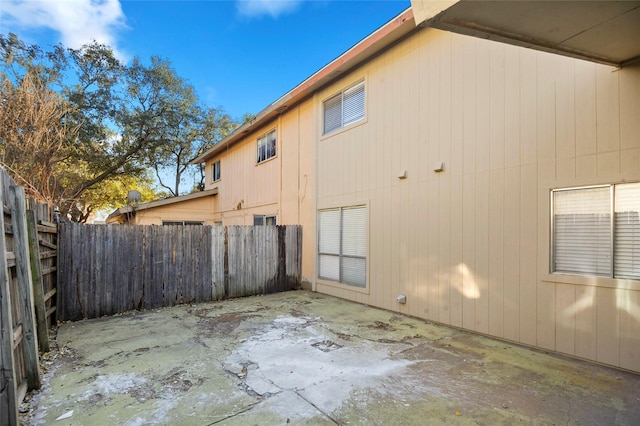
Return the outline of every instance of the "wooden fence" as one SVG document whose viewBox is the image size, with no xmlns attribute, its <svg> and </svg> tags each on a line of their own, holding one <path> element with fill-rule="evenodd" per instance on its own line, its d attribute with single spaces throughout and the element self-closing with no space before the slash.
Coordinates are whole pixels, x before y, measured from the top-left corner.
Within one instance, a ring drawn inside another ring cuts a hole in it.
<svg viewBox="0 0 640 426">
<path fill-rule="evenodd" d="M 60 320 L 74 320 L 99 317 L 132 310 L 153 308 L 275 292 L 297 288 L 301 278 L 301 226 L 216 227 L 206 226 L 85 225 L 66 222 L 59 227 L 58 315 Z"/>
<path fill-rule="evenodd" d="M 49 351 L 48 327 L 54 321 L 56 284 L 56 226 L 52 222 L 48 206 L 26 200 L 24 188 L 18 186 L 0 167 L 0 204 L 3 210 L 0 216 L 0 228 L 4 231 L 0 243 L 0 316 L 0 425 L 18 425 L 18 407 L 27 391 L 40 388 L 40 377 L 38 349 Z"/>
</svg>

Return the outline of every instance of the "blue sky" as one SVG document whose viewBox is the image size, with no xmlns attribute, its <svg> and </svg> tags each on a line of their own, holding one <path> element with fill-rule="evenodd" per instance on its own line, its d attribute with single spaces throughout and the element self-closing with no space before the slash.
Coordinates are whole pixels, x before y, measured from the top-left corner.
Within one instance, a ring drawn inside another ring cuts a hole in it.
<svg viewBox="0 0 640 426">
<path fill-rule="evenodd" d="M 410 6 L 410 0 L 197 0 L 190 1 L 130 0 L 1 0 L 0 5 L 0 33 L 15 32 L 26 42 L 48 47 L 60 42 L 73 48 L 94 40 L 111 46 L 120 58 L 129 62 L 135 55 L 146 61 L 153 54 L 171 60 L 178 74 L 191 82 L 205 105 L 221 107 L 237 120 L 245 113 L 257 113 L 346 50 Z"/>
</svg>

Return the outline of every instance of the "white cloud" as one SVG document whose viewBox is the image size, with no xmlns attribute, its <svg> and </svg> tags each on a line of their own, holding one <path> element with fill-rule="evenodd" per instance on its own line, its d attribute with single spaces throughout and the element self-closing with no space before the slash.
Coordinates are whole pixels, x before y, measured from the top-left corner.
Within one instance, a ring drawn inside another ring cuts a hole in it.
<svg viewBox="0 0 640 426">
<path fill-rule="evenodd" d="M 251 17 L 266 15 L 276 18 L 283 14 L 292 12 L 296 10 L 302 0 L 237 0 L 237 8 L 240 14 Z"/>
<path fill-rule="evenodd" d="M 41 1 L 21 0 L 2 0 L 3 4 L 1 10 L 0 19 L 12 27 L 24 29 L 48 28 L 60 34 L 60 41 L 67 47 L 78 48 L 85 44 L 95 41 L 110 46 L 119 58 L 123 59 L 124 55 L 116 49 L 116 32 L 126 28 L 125 17 L 119 0 L 45 0 Z"/>
</svg>

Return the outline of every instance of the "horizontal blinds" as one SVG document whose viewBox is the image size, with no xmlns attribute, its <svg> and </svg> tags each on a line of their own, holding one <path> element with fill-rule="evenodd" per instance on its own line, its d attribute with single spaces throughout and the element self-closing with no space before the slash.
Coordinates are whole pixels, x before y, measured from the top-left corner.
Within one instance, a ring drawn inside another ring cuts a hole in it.
<svg viewBox="0 0 640 426">
<path fill-rule="evenodd" d="M 319 253 L 339 255 L 340 253 L 340 209 L 334 209 L 332 210 L 324 210 L 319 212 Z"/>
<path fill-rule="evenodd" d="M 614 276 L 621 278 L 640 279 L 640 183 L 616 185 L 615 189 L 614 256 Z"/>
<path fill-rule="evenodd" d="M 328 279 L 359 287 L 366 287 L 366 260 L 368 240 L 367 210 L 365 206 L 323 210 L 318 212 L 318 277 Z"/>
<path fill-rule="evenodd" d="M 364 110 L 365 102 L 364 82 L 362 82 L 357 85 L 345 91 L 343 101 L 343 125 L 349 124 L 361 119 L 364 118 L 365 108 Z"/>
<path fill-rule="evenodd" d="M 362 258 L 355 258 L 343 257 L 341 265 L 342 282 L 362 288 L 366 287 L 366 259 Z"/>
<path fill-rule="evenodd" d="M 341 213 L 340 209 L 333 209 L 320 211 L 318 217 L 319 226 L 318 235 L 319 252 L 318 259 L 318 276 L 322 278 L 336 281 L 340 281 L 340 227 Z"/>
<path fill-rule="evenodd" d="M 342 253 L 343 255 L 365 257 L 367 249 L 367 211 L 365 207 L 359 207 L 357 208 L 350 208 L 342 210 L 343 220 L 343 242 Z"/>
<path fill-rule="evenodd" d="M 324 125 L 323 134 L 326 134 L 342 126 L 342 95 L 341 93 L 324 102 Z"/>
<path fill-rule="evenodd" d="M 318 273 L 320 278 L 328 279 L 335 281 L 340 281 L 340 260 L 339 256 L 325 255 L 320 254 L 318 258 Z"/>
<path fill-rule="evenodd" d="M 558 191 L 554 192 L 553 245 L 554 249 L 553 264 L 553 272 L 559 272 L 611 276 L 611 255 L 612 251 L 611 242 L 611 226 L 610 187 L 600 187 L 583 189 Z"/>
</svg>

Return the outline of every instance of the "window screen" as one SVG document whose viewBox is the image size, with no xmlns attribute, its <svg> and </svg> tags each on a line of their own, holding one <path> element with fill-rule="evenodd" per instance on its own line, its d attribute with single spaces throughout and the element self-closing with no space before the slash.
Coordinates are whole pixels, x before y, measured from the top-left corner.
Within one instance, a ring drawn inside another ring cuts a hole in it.
<svg viewBox="0 0 640 426">
<path fill-rule="evenodd" d="M 318 273 L 319 277 L 359 287 L 366 288 L 366 260 L 368 240 L 367 223 L 367 209 L 363 206 L 322 210 L 319 212 L 318 253 Z"/>
<path fill-rule="evenodd" d="M 615 254 L 614 273 L 615 277 L 640 279 L 640 183 L 635 183 L 631 184 L 624 184 L 615 186 L 615 217 L 614 252 Z"/>
<path fill-rule="evenodd" d="M 552 242 L 553 246 L 552 265 L 552 272 L 567 273 L 623 278 L 640 279 L 640 183 L 633 183 L 593 187 L 556 190 L 552 192 L 553 216 Z"/>
<path fill-rule="evenodd" d="M 323 105 L 324 116 L 323 135 L 364 118 L 365 110 L 365 89 L 364 82 L 361 82 L 332 97 L 325 101 Z"/>
</svg>

